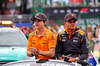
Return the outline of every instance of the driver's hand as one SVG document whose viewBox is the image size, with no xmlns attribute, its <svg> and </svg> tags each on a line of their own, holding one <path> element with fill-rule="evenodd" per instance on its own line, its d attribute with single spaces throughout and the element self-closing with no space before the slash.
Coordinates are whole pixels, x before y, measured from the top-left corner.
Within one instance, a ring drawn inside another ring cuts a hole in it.
<svg viewBox="0 0 100 66">
<path fill-rule="evenodd" d="M 30 52 L 35 53 L 36 53 L 37 49 L 34 47 L 30 47 L 29 50 L 30 48 Z"/>
<path fill-rule="evenodd" d="M 70 60 L 67 61 L 72 62 L 76 62 L 76 58 L 68 57 L 66 57 Z"/>
<path fill-rule="evenodd" d="M 29 50 L 30 48 L 30 52 L 34 53 L 34 56 L 37 57 L 38 57 L 39 53 L 38 55 L 37 50 L 35 47 L 30 47 Z"/>
</svg>

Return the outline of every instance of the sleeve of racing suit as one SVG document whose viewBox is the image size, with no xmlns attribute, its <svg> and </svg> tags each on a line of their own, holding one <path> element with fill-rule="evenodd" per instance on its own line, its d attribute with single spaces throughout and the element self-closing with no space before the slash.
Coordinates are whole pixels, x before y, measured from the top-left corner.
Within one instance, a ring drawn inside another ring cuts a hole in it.
<svg viewBox="0 0 100 66">
<path fill-rule="evenodd" d="M 88 41 L 86 35 L 84 35 L 83 38 L 83 40 L 81 44 L 81 54 L 79 58 L 81 59 L 79 60 L 84 60 L 88 58 L 88 49 L 89 51 L 88 46 L 89 48 Z"/>
<path fill-rule="evenodd" d="M 62 50 L 61 39 L 60 41 L 61 38 L 59 34 L 58 33 L 57 40 L 57 48 L 56 46 L 57 54 L 57 58 L 62 57 Z"/>
</svg>

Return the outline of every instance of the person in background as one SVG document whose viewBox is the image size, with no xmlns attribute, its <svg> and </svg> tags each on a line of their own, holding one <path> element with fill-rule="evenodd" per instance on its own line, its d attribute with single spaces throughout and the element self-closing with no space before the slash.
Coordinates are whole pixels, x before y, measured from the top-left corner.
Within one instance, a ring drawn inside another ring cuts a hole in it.
<svg viewBox="0 0 100 66">
<path fill-rule="evenodd" d="M 56 43 L 56 36 L 53 34 L 55 33 L 53 33 L 44 26 L 46 26 L 46 22 L 47 18 L 45 14 L 41 13 L 37 13 L 36 15 L 32 17 L 32 21 L 34 21 L 34 25 L 36 30 L 31 33 L 28 38 L 27 51 L 27 55 L 31 57 L 34 56 L 38 59 L 43 60 L 52 59 L 50 58 L 54 57 L 55 53 Z"/>
<path fill-rule="evenodd" d="M 93 35 L 95 39 L 97 39 L 96 32 L 96 28 L 98 28 L 98 24 L 96 24 L 96 26 L 94 28 Z"/>
<path fill-rule="evenodd" d="M 8 1 L 6 0 L 0 0 L 0 14 L 3 15 L 5 14 L 7 9 L 7 5 L 6 5 Z"/>
<path fill-rule="evenodd" d="M 13 17 L 13 15 L 15 15 L 19 14 L 19 11 L 15 8 L 17 8 L 16 4 L 14 0 L 9 0 L 9 2 L 7 4 L 7 9 L 9 10 L 6 11 L 6 15 L 10 16 L 8 17 Z"/>
<path fill-rule="evenodd" d="M 55 27 L 57 29 L 58 35 L 60 33 L 59 28 L 60 30 L 60 25 L 56 24 Z"/>
<path fill-rule="evenodd" d="M 48 26 L 48 30 L 52 29 L 51 28 L 51 26 Z"/>
<path fill-rule="evenodd" d="M 58 60 L 64 60 L 63 56 L 61 55 L 67 55 L 68 57 L 67 56 L 68 62 L 74 62 L 82 60 L 80 61 L 82 61 L 88 58 L 88 41 L 86 37 L 85 32 L 81 30 L 81 29 L 76 26 L 77 20 L 76 14 L 72 13 L 68 13 L 70 14 L 66 14 L 65 17 L 64 22 L 65 20 L 64 24 L 65 26 L 65 30 L 61 31 L 58 35 L 57 40 L 57 56 Z M 69 55 L 71 56 L 68 56 Z"/>
<path fill-rule="evenodd" d="M 19 28 L 24 34 L 25 35 L 26 35 L 26 31 L 23 26 L 20 26 Z"/>
<path fill-rule="evenodd" d="M 57 32 L 54 28 L 53 26 L 48 26 L 48 29 L 56 35 L 54 36 L 57 36 Z"/>
<path fill-rule="evenodd" d="M 91 25 L 88 25 L 87 30 L 87 35 L 89 43 L 89 55 L 91 51 L 94 52 L 94 45 L 93 34 L 93 30 Z"/>
<path fill-rule="evenodd" d="M 26 27 L 26 35 L 25 33 L 27 40 L 29 35 L 32 31 L 30 27 Z"/>
<path fill-rule="evenodd" d="M 13 23 L 13 28 L 16 28 L 16 23 Z"/>
<path fill-rule="evenodd" d="M 97 40 L 99 48 L 99 59 L 98 60 L 100 64 L 100 24 L 99 22 L 97 29 L 96 27 L 96 32 Z"/>
<path fill-rule="evenodd" d="M 100 25 L 99 23 L 96 29 L 96 33 L 98 44 L 100 41 Z"/>
<path fill-rule="evenodd" d="M 35 25 L 33 23 L 32 28 L 32 30 L 35 31 L 36 29 L 35 30 Z"/>
<path fill-rule="evenodd" d="M 62 26 L 61 24 L 59 30 L 58 28 L 58 33 L 59 33 L 65 29 L 65 25 L 62 24 Z"/>
</svg>

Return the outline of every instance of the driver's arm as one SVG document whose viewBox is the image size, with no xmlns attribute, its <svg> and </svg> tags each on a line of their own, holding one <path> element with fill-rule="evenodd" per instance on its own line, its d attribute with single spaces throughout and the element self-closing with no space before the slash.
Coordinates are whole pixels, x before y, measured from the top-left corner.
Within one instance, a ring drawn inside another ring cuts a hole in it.
<svg viewBox="0 0 100 66">
<path fill-rule="evenodd" d="M 59 34 L 57 37 L 57 48 L 56 46 L 57 52 L 57 57 L 59 60 L 63 60 L 62 55 L 62 49 L 61 38 Z"/>
<path fill-rule="evenodd" d="M 84 34 L 83 39 L 81 46 L 81 52 L 82 52 L 79 58 L 80 60 L 84 60 L 88 58 L 88 53 L 89 49 L 87 48 L 89 48 L 88 41 L 86 35 L 85 36 Z"/>
<path fill-rule="evenodd" d="M 27 50 L 27 56 L 32 57 L 32 52 L 30 52 L 30 47 L 32 47 L 32 42 L 31 37 L 30 35 L 28 39 Z"/>
<path fill-rule="evenodd" d="M 49 51 L 39 51 L 39 55 L 41 55 L 47 57 L 54 57 L 55 53 L 55 48 L 49 48 Z"/>
</svg>

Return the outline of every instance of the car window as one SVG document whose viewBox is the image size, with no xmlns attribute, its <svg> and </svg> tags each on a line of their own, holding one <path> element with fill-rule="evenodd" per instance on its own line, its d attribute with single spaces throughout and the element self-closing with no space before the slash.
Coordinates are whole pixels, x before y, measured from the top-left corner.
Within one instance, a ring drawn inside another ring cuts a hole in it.
<svg viewBox="0 0 100 66">
<path fill-rule="evenodd" d="M 9 45 L 13 46 L 13 45 L 17 46 L 18 45 L 26 45 L 27 43 L 25 40 L 25 39 L 21 32 L 17 30 L 0 30 L 0 45 Z"/>
</svg>

